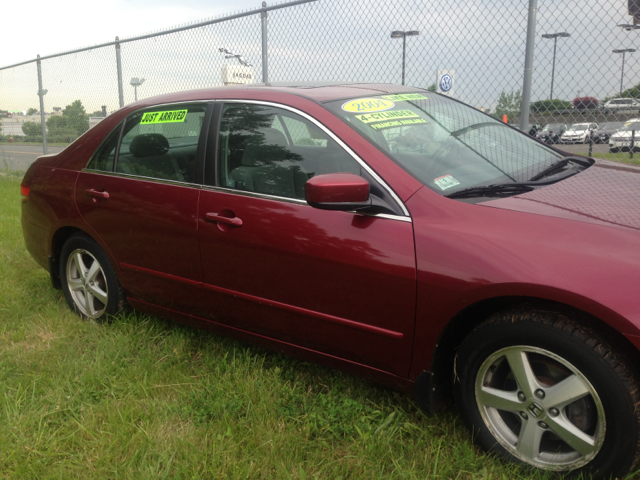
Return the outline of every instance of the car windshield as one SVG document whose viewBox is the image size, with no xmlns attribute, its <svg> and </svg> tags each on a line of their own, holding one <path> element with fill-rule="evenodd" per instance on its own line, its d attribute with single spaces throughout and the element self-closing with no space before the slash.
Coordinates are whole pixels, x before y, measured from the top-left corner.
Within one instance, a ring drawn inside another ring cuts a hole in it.
<svg viewBox="0 0 640 480">
<path fill-rule="evenodd" d="M 572 131 L 582 131 L 588 129 L 589 125 L 590 124 L 585 123 L 583 124 L 575 124 L 569 127 L 567 131 L 571 132 Z"/>
<path fill-rule="evenodd" d="M 452 99 L 430 92 L 376 96 L 328 102 L 325 106 L 348 123 L 390 157 L 432 190 L 445 195 L 470 187 L 527 181 L 559 160 L 561 155 L 528 136 L 492 117 Z"/>
<path fill-rule="evenodd" d="M 542 131 L 545 132 L 552 131 L 550 130 L 555 130 L 559 129 L 560 125 L 558 124 L 546 124 Z"/>
</svg>

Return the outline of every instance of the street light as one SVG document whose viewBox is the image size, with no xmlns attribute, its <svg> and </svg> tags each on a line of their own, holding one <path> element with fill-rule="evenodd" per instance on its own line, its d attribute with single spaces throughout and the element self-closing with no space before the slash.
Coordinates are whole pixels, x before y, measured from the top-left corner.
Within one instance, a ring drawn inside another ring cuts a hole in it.
<svg viewBox="0 0 640 480">
<path fill-rule="evenodd" d="M 550 93 L 550 100 L 554 99 L 553 98 L 553 88 L 554 82 L 555 66 L 557 39 L 559 37 L 565 38 L 566 37 L 570 37 L 570 34 L 566 32 L 557 32 L 559 33 L 547 34 L 543 34 L 541 38 L 550 39 L 554 39 L 554 48 L 552 68 L 551 86 Z"/>
<path fill-rule="evenodd" d="M 622 69 L 620 87 L 620 97 L 622 97 L 623 82 L 624 74 L 625 55 L 628 51 L 628 53 L 632 53 L 636 51 L 635 49 L 616 49 L 611 52 L 616 53 L 622 53 Z"/>
<path fill-rule="evenodd" d="M 402 85 L 405 85 L 405 66 L 406 44 L 406 36 L 418 36 L 420 31 L 391 31 L 391 39 L 403 38 L 403 44 L 402 67 Z"/>
<path fill-rule="evenodd" d="M 135 77 L 130 79 L 130 85 L 134 86 L 135 101 L 137 101 L 137 87 L 141 86 L 145 81 L 145 79 L 143 78 L 139 78 Z"/>
</svg>

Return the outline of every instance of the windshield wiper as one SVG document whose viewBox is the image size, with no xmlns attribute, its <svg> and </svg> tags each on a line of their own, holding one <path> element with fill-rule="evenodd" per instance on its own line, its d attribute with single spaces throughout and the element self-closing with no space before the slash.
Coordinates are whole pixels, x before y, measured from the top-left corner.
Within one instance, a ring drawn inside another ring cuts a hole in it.
<svg viewBox="0 0 640 480">
<path fill-rule="evenodd" d="M 527 183 L 506 183 L 504 184 L 499 184 L 484 186 L 471 187 L 463 189 L 445 196 L 449 198 L 461 198 L 485 196 L 491 196 L 495 197 L 515 195 L 522 193 L 526 193 L 533 190 L 535 187 Z"/>
<path fill-rule="evenodd" d="M 586 159 L 579 157 L 571 156 L 567 156 L 530 178 L 528 182 L 534 182 L 546 177 L 550 176 L 562 170 L 570 163 L 577 165 L 570 168 L 573 170 L 580 166 L 585 167 L 591 166 L 591 162 Z"/>
</svg>

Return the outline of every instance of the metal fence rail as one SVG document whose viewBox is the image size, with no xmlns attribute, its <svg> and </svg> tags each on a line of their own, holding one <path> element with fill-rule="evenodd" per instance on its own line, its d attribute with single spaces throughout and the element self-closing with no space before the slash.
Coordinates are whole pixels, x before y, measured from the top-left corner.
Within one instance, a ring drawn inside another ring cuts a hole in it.
<svg viewBox="0 0 640 480">
<path fill-rule="evenodd" d="M 82 133 L 82 126 L 69 127 L 70 115 L 86 115 L 86 129 L 101 119 L 103 108 L 109 113 L 138 98 L 176 91 L 220 85 L 222 65 L 236 62 L 220 52 L 221 46 L 242 56 L 253 65 L 254 81 L 352 81 L 400 83 L 404 77 L 407 85 L 435 89 L 438 70 L 452 71 L 452 96 L 528 130 L 530 124 L 606 124 L 640 117 L 640 104 L 605 104 L 611 99 L 640 97 L 638 60 L 640 53 L 635 51 L 640 30 L 617 26 L 631 23 L 627 0 L 515 0 L 444 0 L 437 2 L 422 0 L 372 0 L 355 2 L 342 0 L 300 0 L 286 3 L 257 5 L 256 9 L 137 36 L 29 60 L 0 68 L 0 111 L 32 113 L 14 113 L 11 119 L 1 118 L 0 142 L 34 142 L 40 144 L 69 142 Z M 562 147 L 583 154 L 591 147 L 595 154 L 609 155 L 609 143 L 589 145 L 605 137 L 590 131 L 586 143 Z M 129 82 L 135 78 L 145 78 L 144 83 Z M 41 71 L 41 85 L 38 81 L 38 65 Z"/>
</svg>

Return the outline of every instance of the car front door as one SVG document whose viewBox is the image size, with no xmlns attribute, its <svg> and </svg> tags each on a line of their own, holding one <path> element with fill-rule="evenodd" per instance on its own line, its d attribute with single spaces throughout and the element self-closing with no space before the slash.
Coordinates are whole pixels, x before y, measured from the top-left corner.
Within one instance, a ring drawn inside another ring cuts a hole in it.
<svg viewBox="0 0 640 480">
<path fill-rule="evenodd" d="M 207 156 L 206 170 L 210 172 L 216 162 L 217 174 L 202 191 L 198 218 L 205 293 L 214 319 L 241 329 L 404 376 L 408 374 L 413 338 L 416 296 L 416 273 L 412 221 L 397 203 L 393 206 L 385 186 L 373 179 L 372 173 L 318 124 L 289 109 L 254 103 L 227 103 L 222 107 L 217 152 Z M 351 212 L 321 210 L 310 207 L 304 199 L 305 183 L 311 176 L 338 172 L 357 173 L 368 179 L 373 192 L 390 205 L 387 214 L 362 214 Z"/>
<path fill-rule="evenodd" d="M 83 218 L 111 253 L 120 271 L 122 283 L 131 298 L 178 310 L 203 311 L 202 274 L 198 245 L 197 222 L 197 210 L 202 181 L 201 167 L 204 151 L 203 125 L 208 117 L 206 104 L 186 104 L 157 107 L 134 113 L 108 137 L 79 176 L 76 186 L 76 203 Z"/>
</svg>

